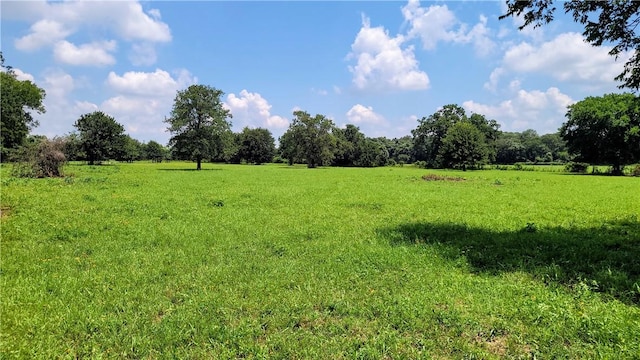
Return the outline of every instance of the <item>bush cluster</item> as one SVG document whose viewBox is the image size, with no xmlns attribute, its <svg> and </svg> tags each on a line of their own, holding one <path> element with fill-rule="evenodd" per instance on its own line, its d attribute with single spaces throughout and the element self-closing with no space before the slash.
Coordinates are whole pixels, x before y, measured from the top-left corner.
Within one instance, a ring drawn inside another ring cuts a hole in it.
<svg viewBox="0 0 640 360">
<path fill-rule="evenodd" d="M 574 162 L 570 162 L 565 165 L 565 169 L 570 172 L 575 173 L 586 173 L 589 166 L 589 164 L 588 163 Z"/>
<path fill-rule="evenodd" d="M 63 177 L 63 167 L 66 162 L 66 158 L 64 153 L 65 141 L 60 138 L 55 138 L 51 140 L 45 138 L 36 143 L 23 147 L 17 156 L 18 160 L 14 165 L 12 171 L 12 175 L 16 177 L 30 177 L 34 178 L 53 177 Z"/>
</svg>

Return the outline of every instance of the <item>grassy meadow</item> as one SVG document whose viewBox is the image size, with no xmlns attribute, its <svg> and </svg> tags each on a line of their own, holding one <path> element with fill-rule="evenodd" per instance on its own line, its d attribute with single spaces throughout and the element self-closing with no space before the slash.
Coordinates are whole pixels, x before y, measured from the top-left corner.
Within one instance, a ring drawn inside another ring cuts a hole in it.
<svg viewBox="0 0 640 360">
<path fill-rule="evenodd" d="M 63 179 L 17 179 L 4 164 L 1 170 L 0 317 L 0 358 L 125 358 L 148 359 L 173 358 L 218 359 L 230 358 L 321 359 L 480 359 L 505 358 L 640 359 L 640 178 L 579 175 L 534 171 L 440 171 L 408 167 L 307 169 L 303 167 L 205 164 L 198 173 L 192 163 L 172 162 L 159 164 L 67 165 Z"/>
</svg>

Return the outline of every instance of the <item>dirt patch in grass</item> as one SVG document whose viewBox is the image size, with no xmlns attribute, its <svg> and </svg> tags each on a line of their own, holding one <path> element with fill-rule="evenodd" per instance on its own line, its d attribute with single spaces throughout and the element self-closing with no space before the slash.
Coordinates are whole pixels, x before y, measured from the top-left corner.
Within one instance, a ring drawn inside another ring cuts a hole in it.
<svg viewBox="0 0 640 360">
<path fill-rule="evenodd" d="M 422 176 L 422 179 L 426 181 L 455 181 L 453 182 L 461 181 L 465 181 L 465 179 L 461 177 L 456 177 L 439 175 L 435 174 L 427 174 Z"/>
<path fill-rule="evenodd" d="M 5 218 L 9 216 L 11 212 L 11 207 L 7 206 L 0 206 L 0 218 Z"/>
<path fill-rule="evenodd" d="M 503 335 L 499 336 L 489 336 L 488 338 L 483 334 L 479 334 L 474 338 L 474 342 L 478 344 L 482 344 L 491 354 L 495 355 L 502 356 L 506 355 L 508 347 L 507 342 L 507 337 Z"/>
</svg>

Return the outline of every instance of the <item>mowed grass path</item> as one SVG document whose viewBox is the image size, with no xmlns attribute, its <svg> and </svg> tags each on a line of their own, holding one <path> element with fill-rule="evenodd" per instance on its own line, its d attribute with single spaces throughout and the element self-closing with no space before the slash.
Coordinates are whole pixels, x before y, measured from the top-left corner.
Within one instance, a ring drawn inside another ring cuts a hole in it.
<svg viewBox="0 0 640 360">
<path fill-rule="evenodd" d="M 0 354 L 2 358 L 315 358 L 319 359 L 354 358 L 640 358 L 640 179 L 627 177 L 579 176 L 557 173 L 502 171 L 450 172 L 403 167 L 366 169 L 204 164 L 203 172 L 192 171 L 194 164 L 175 162 L 160 164 L 139 163 L 101 166 L 67 165 L 68 179 L 11 179 L 7 167 L 2 169 Z M 462 181 L 424 181 L 424 174 L 466 178 Z"/>
</svg>

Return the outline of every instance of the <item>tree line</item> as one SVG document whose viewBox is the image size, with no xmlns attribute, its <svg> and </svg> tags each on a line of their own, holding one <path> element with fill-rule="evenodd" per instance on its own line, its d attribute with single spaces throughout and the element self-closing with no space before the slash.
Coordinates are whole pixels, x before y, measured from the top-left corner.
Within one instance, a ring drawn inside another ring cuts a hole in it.
<svg viewBox="0 0 640 360">
<path fill-rule="evenodd" d="M 110 159 L 125 161 L 149 160 L 159 162 L 170 159 L 194 161 L 199 170 L 203 161 L 260 164 L 268 162 L 302 163 L 311 168 L 322 166 L 345 166 L 368 167 L 414 163 L 422 167 L 473 169 L 489 164 L 585 162 L 591 164 L 610 165 L 612 173 L 621 174 L 624 166 L 640 161 L 640 100 L 633 94 L 608 94 L 598 97 L 589 97 L 568 107 L 567 120 L 557 133 L 539 135 L 532 129 L 521 132 L 502 132 L 497 121 L 476 113 L 469 114 L 459 105 L 449 103 L 429 116 L 422 117 L 410 135 L 400 138 L 366 137 L 354 123 L 338 128 L 331 119 L 321 114 L 312 115 L 302 110 L 295 111 L 289 127 L 278 140 L 278 147 L 270 130 L 262 128 L 245 128 L 237 133 L 231 132 L 232 113 L 222 105 L 222 90 L 205 85 L 191 85 L 186 89 L 178 91 L 169 117 L 164 120 L 171 137 L 166 147 L 155 141 L 143 143 L 124 133 L 124 127 L 108 114 L 98 111 L 82 115 L 74 124 L 76 131 L 51 140 L 38 136 L 28 136 L 29 130 L 38 124 L 28 111 L 45 112 L 42 101 L 46 93 L 30 81 L 19 81 L 8 66 L 2 73 L 2 116 L 1 149 L 3 161 L 24 158 L 51 166 L 55 161 L 82 160 L 95 164 Z M 57 174 L 48 169 L 37 174 Z"/>
</svg>

